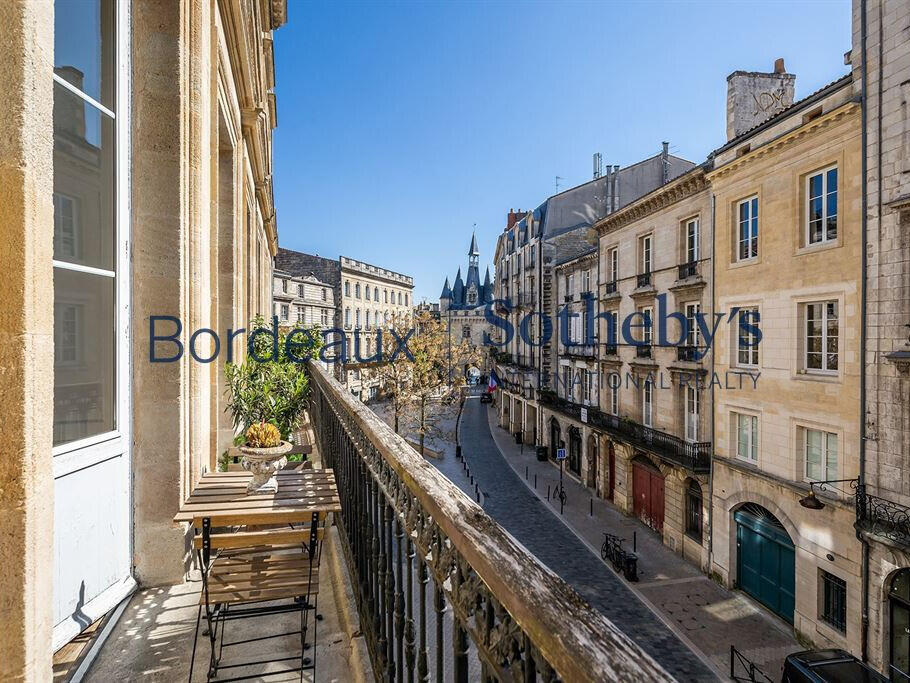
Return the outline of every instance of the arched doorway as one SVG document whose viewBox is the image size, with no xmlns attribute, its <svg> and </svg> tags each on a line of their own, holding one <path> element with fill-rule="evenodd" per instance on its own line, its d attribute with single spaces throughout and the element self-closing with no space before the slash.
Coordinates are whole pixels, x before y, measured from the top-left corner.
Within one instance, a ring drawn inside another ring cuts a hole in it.
<svg viewBox="0 0 910 683">
<path fill-rule="evenodd" d="M 562 447 L 561 434 L 561 429 L 559 423 L 555 418 L 551 418 L 550 425 L 550 456 L 554 461 L 556 458 L 556 450 Z"/>
<path fill-rule="evenodd" d="M 892 680 L 907 681 L 910 677 L 910 569 L 901 569 L 893 576 L 888 596 L 890 645 L 889 673 Z"/>
<path fill-rule="evenodd" d="M 587 486 L 595 490 L 598 496 L 600 495 L 598 476 L 598 441 L 596 435 L 590 434 L 587 443 L 587 460 L 588 464 L 587 475 Z"/>
<path fill-rule="evenodd" d="M 569 431 L 568 470 L 577 476 L 580 476 L 581 466 L 581 458 L 582 442 L 580 430 L 574 426 L 570 426 Z"/>
<path fill-rule="evenodd" d="M 632 461 L 633 484 L 633 514 L 651 528 L 658 532 L 662 532 L 664 517 L 664 478 L 659 469 L 649 460 L 643 456 L 639 456 Z"/>
<path fill-rule="evenodd" d="M 737 532 L 737 586 L 792 624 L 795 602 L 795 557 L 794 544 L 783 525 L 770 511 L 755 503 L 746 503 L 734 513 Z"/>
</svg>

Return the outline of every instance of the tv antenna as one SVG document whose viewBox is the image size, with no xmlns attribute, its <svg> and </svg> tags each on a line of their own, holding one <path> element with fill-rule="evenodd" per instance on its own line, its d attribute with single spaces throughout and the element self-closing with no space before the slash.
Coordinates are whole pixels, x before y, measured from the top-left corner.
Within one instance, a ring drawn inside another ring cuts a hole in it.
<svg viewBox="0 0 910 683">
<path fill-rule="evenodd" d="M 555 179 L 555 193 L 558 194 L 559 192 L 559 186 L 560 180 L 564 179 L 556 174 Z"/>
</svg>

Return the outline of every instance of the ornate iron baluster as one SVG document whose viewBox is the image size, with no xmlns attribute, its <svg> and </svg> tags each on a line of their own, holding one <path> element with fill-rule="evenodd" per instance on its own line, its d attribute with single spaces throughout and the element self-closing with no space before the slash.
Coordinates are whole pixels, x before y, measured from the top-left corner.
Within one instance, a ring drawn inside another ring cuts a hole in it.
<svg viewBox="0 0 910 683">
<path fill-rule="evenodd" d="M 468 683 L 468 644 L 467 633 L 462 627 L 459 619 L 453 609 L 453 680 L 457 683 Z"/>
<path fill-rule="evenodd" d="M 396 679 L 398 683 L 403 683 L 404 663 L 403 651 L 404 645 L 404 604 L 403 581 L 403 542 L 404 536 L 401 522 L 396 514 L 395 522 L 396 548 L 396 563 L 397 567 L 395 585 L 396 589 L 394 614 L 396 641 L 395 661 L 396 665 Z"/>
<path fill-rule="evenodd" d="M 436 643 L 436 675 L 437 683 L 441 683 L 443 679 L 443 649 L 444 645 L 443 640 L 443 616 L 445 608 L 445 599 L 443 591 L 437 580 L 435 583 L 435 601 L 434 605 L 435 609 Z"/>
<path fill-rule="evenodd" d="M 419 613 L 420 617 L 419 626 L 419 650 L 417 666 L 418 670 L 418 678 L 421 683 L 428 683 L 429 679 L 428 649 L 427 642 L 426 615 L 426 589 L 428 582 L 428 573 L 426 564 L 423 556 L 418 554 L 417 560 L 418 570 L 418 581 L 420 585 L 419 592 Z"/>
<path fill-rule="evenodd" d="M 387 680 L 391 682 L 394 678 L 396 666 L 394 647 L 395 643 L 394 626 L 394 588 L 395 578 L 393 568 L 392 546 L 393 542 L 393 519 L 394 513 L 388 500 L 384 500 L 386 546 L 387 550 L 386 554 L 385 595 L 386 632 L 387 636 L 386 642 L 387 654 Z"/>
<path fill-rule="evenodd" d="M 414 561 L 415 555 L 413 544 L 409 534 L 406 538 L 407 560 L 407 594 L 406 611 L 405 634 L 405 651 L 407 666 L 407 679 L 409 683 L 413 683 L 415 670 L 415 640 L 413 610 L 413 593 L 414 589 L 413 582 Z"/>
</svg>

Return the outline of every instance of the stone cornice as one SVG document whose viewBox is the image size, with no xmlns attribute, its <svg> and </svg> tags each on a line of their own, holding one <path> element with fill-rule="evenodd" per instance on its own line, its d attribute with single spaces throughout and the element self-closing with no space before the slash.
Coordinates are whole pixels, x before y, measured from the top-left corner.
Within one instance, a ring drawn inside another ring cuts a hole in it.
<svg viewBox="0 0 910 683">
<path fill-rule="evenodd" d="M 697 167 L 648 194 L 624 208 L 605 217 L 599 221 L 594 226 L 599 235 L 618 229 L 655 213 L 677 202 L 701 192 L 707 188 L 706 174 L 704 167 Z"/>
<path fill-rule="evenodd" d="M 860 111 L 860 104 L 855 101 L 851 101 L 776 138 L 712 171 L 707 174 L 708 181 L 712 182 L 717 178 L 723 177 L 753 162 L 776 152 L 824 129 Z"/>
</svg>

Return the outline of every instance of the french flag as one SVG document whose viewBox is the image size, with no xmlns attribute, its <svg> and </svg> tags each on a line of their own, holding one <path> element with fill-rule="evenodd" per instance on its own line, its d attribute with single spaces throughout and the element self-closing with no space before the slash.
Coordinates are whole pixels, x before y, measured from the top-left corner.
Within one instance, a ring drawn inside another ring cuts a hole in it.
<svg viewBox="0 0 910 683">
<path fill-rule="evenodd" d="M 492 368 L 489 376 L 488 391 L 490 394 L 497 389 L 499 383 L 499 379 L 496 374 L 494 369 L 493 371 Z"/>
</svg>

